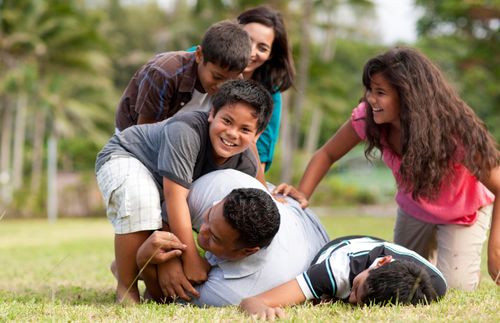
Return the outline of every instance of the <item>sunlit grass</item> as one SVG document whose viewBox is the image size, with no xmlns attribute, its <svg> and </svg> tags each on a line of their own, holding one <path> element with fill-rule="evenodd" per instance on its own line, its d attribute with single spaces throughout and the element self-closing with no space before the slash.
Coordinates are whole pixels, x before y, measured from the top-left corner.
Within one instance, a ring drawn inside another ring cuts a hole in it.
<svg viewBox="0 0 500 323">
<path fill-rule="evenodd" d="M 106 219 L 62 219 L 51 225 L 45 220 L 13 220 L 3 219 L 0 223 L 0 321 L 128 321 L 141 322 L 154 321 L 205 322 L 250 320 L 233 307 L 200 309 L 189 306 L 146 304 L 129 308 L 114 304 L 114 279 L 108 268 L 113 256 L 113 232 Z M 318 306 L 302 305 L 287 310 L 289 320 L 304 322 L 337 321 L 341 322 L 406 321 L 410 322 L 425 321 L 466 321 L 499 322 L 500 300 L 499 288 L 494 286 L 483 266 L 483 280 L 478 290 L 471 293 L 451 291 L 442 302 L 430 306 L 408 307 L 387 307 L 355 308 L 339 303 Z M 390 217 L 362 217 L 337 214 L 333 216 L 321 218 L 332 238 L 348 234 L 368 234 L 391 240 L 394 219 Z"/>
</svg>

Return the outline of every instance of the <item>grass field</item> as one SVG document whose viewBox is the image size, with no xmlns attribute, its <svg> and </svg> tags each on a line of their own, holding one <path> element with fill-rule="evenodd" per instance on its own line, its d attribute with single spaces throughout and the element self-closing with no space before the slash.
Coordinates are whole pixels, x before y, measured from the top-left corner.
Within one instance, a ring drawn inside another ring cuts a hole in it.
<svg viewBox="0 0 500 323">
<path fill-rule="evenodd" d="M 145 304 L 139 306 L 127 307 L 114 304 L 114 280 L 108 269 L 109 264 L 113 257 L 113 231 L 106 219 L 62 219 L 51 225 L 45 220 L 0 220 L 0 322 L 9 321 L 54 321 L 58 322 L 77 321 L 122 321 L 145 322 L 167 321 L 186 322 L 242 321 L 251 319 L 238 312 L 236 307 L 199 309 L 189 306 Z M 406 307 L 397 306 L 389 307 L 354 308 L 340 303 L 316 306 L 305 305 L 287 309 L 287 320 L 302 322 L 323 322 L 330 321 L 347 322 L 362 321 L 366 322 L 381 321 L 414 322 L 441 321 L 500 322 L 500 289 L 493 284 L 483 267 L 483 279 L 477 291 L 468 293 L 451 290 L 441 302 L 428 306 Z M 342 216 L 321 218 L 331 237 L 347 234 L 369 234 L 390 240 L 394 218 L 388 217 Z"/>
</svg>

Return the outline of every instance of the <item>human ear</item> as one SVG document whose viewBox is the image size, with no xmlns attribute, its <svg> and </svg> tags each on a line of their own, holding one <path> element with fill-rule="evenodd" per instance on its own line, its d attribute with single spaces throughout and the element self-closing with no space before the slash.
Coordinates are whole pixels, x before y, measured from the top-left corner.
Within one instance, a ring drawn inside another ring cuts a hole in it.
<svg viewBox="0 0 500 323">
<path fill-rule="evenodd" d="M 202 48 L 199 44 L 196 48 L 195 53 L 195 59 L 197 64 L 199 64 L 203 61 L 203 57 Z"/>
<path fill-rule="evenodd" d="M 245 257 L 248 256 L 252 255 L 253 254 L 260 250 L 260 247 L 257 246 L 255 247 L 250 248 L 250 247 L 242 249 L 243 254 L 244 252 Z"/>
<path fill-rule="evenodd" d="M 376 267 L 377 268 L 389 263 L 392 261 L 392 256 L 390 255 L 383 257 L 378 263 Z"/>
<path fill-rule="evenodd" d="M 260 136 L 263 132 L 262 130 L 261 132 L 257 133 L 254 138 L 253 142 L 256 143 L 257 143 L 258 140 Z"/>
<path fill-rule="evenodd" d="M 209 112 L 208 121 L 210 124 L 214 119 L 215 115 L 214 108 L 212 107 Z"/>
</svg>

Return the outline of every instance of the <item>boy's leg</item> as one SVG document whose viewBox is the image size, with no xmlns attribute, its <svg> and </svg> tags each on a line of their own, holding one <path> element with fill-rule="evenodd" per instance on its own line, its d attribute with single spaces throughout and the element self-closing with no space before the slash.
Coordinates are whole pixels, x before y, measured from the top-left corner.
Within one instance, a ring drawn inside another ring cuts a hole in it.
<svg viewBox="0 0 500 323">
<path fill-rule="evenodd" d="M 135 261 L 137 252 L 138 249 L 151 233 L 151 231 L 142 231 L 126 234 L 115 234 L 115 239 L 114 243 L 115 249 L 116 268 L 117 278 L 116 301 L 119 303 L 126 303 L 130 302 L 135 303 L 139 303 L 140 297 L 137 282 L 140 269 L 137 266 Z"/>
<path fill-rule="evenodd" d="M 139 272 L 136 263 L 136 253 L 140 246 L 147 238 L 152 230 L 161 229 L 160 192 L 154 179 L 146 167 L 135 158 L 119 156 L 111 159 L 101 167 L 97 175 L 97 180 L 107 208 L 107 215 L 115 230 L 115 255 L 117 275 L 117 302 L 126 301 L 139 302 L 139 297 L 136 279 Z"/>
<path fill-rule="evenodd" d="M 477 288 L 480 278 L 480 268 L 482 247 L 486 238 L 489 227 L 492 210 L 492 205 L 481 208 L 478 212 L 478 219 L 472 226 L 456 225 L 438 225 L 437 232 L 437 245 L 438 249 L 437 256 L 437 267 L 444 275 L 450 288 L 457 288 L 465 290 L 473 290 Z"/>
<path fill-rule="evenodd" d="M 435 263 L 435 225 L 420 221 L 421 220 L 416 219 L 399 208 L 398 208 L 396 221 L 394 229 L 394 243 L 398 244 L 416 252 L 423 257 L 433 263 Z"/>
</svg>

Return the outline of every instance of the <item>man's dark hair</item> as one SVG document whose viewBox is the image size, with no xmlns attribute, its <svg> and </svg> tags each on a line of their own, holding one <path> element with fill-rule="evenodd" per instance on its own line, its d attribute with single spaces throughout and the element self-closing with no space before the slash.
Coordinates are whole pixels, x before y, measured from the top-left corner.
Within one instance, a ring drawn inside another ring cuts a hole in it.
<svg viewBox="0 0 500 323">
<path fill-rule="evenodd" d="M 270 93 L 261 85 L 255 81 L 251 80 L 229 80 L 223 83 L 217 92 L 214 94 L 212 102 L 214 115 L 224 106 L 242 102 L 245 103 L 254 109 L 254 115 L 257 119 L 257 133 L 262 132 L 267 126 L 271 117 L 273 109 L 273 102 Z"/>
<path fill-rule="evenodd" d="M 280 215 L 277 207 L 270 195 L 261 189 L 249 188 L 234 189 L 224 200 L 223 215 L 227 222 L 235 229 L 239 232 L 238 244 L 240 248 L 255 247 L 257 246 L 261 248 L 268 246 L 278 231 L 280 224 Z"/>
<path fill-rule="evenodd" d="M 399 304 L 408 305 L 427 304 L 439 298 L 431 282 L 429 274 L 420 266 L 415 263 L 404 260 L 397 260 L 370 271 L 365 283 L 366 290 L 366 294 L 362 302 L 366 304 Z"/>
<path fill-rule="evenodd" d="M 201 46 L 203 57 L 203 64 L 210 62 L 222 68 L 232 71 L 242 72 L 248 64 L 251 53 L 251 41 L 249 35 L 240 25 L 235 22 L 227 21 L 221 21 L 211 26 L 205 33 L 202 39 Z"/>
</svg>

